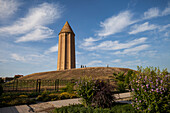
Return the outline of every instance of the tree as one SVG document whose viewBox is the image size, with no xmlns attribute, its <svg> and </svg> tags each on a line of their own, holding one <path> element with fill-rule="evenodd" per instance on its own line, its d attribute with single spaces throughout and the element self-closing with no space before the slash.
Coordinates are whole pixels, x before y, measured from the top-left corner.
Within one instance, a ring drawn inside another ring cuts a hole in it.
<svg viewBox="0 0 170 113">
<path fill-rule="evenodd" d="M 113 72 L 113 76 L 114 76 L 116 81 L 120 81 L 124 82 L 125 80 L 124 72 L 119 72 L 118 74 L 114 73 Z"/>
<path fill-rule="evenodd" d="M 115 80 L 117 83 L 117 90 L 120 92 L 125 92 L 125 88 L 126 86 L 125 81 L 125 77 L 124 72 L 119 72 L 118 74 L 114 73 L 113 74 L 114 78 L 115 76 Z"/>
</svg>

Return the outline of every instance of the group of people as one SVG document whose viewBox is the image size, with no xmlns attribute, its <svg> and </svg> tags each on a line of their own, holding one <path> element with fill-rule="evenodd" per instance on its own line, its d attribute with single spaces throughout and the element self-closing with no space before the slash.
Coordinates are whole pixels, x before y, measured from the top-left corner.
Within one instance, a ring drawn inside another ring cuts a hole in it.
<svg viewBox="0 0 170 113">
<path fill-rule="evenodd" d="M 81 65 L 81 68 L 86 68 L 86 65 Z"/>
</svg>

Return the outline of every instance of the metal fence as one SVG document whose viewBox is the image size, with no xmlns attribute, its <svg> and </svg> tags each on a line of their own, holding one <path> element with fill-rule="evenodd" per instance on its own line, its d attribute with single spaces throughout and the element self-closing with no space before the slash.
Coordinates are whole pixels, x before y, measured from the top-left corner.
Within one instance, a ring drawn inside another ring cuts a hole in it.
<svg viewBox="0 0 170 113">
<path fill-rule="evenodd" d="M 52 91 L 58 91 L 62 88 L 67 86 L 66 85 L 69 83 L 73 83 L 77 81 L 75 80 L 58 80 L 60 79 L 52 80 L 43 80 L 39 79 L 35 80 L 20 80 L 16 79 L 16 80 L 11 81 L 3 84 L 3 88 L 4 92 L 40 92 L 45 90 Z"/>
</svg>

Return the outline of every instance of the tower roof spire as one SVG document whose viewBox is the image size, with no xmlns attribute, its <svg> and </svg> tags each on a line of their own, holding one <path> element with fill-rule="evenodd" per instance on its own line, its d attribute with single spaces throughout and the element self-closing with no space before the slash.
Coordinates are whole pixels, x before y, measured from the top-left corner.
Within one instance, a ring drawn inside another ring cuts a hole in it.
<svg viewBox="0 0 170 113">
<path fill-rule="evenodd" d="M 67 32 L 72 33 L 75 35 L 71 27 L 68 22 L 67 20 L 65 24 L 66 25 L 64 25 L 59 34 L 62 33 L 69 33 Z"/>
</svg>

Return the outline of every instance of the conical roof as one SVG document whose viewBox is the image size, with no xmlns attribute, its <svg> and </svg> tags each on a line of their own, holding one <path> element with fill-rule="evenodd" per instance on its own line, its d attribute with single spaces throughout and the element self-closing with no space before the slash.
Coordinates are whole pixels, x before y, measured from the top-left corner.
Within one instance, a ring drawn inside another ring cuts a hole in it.
<svg viewBox="0 0 170 113">
<path fill-rule="evenodd" d="M 62 33 L 69 33 L 67 32 L 72 33 L 75 35 L 71 27 L 68 22 L 67 20 L 65 24 L 66 25 L 64 25 L 59 34 Z"/>
</svg>

